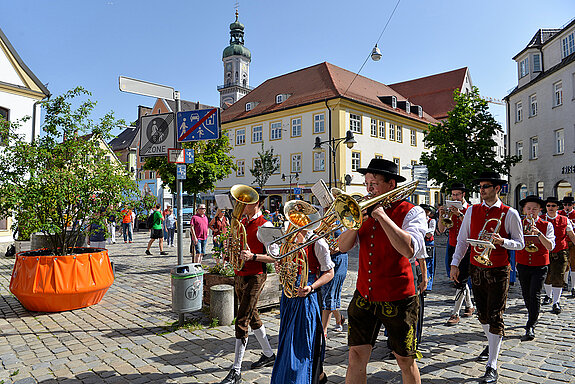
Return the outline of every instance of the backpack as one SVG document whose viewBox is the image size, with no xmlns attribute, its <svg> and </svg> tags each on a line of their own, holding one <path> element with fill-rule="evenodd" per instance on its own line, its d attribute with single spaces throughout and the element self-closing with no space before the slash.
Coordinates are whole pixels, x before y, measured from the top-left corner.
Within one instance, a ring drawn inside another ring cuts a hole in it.
<svg viewBox="0 0 575 384">
<path fill-rule="evenodd" d="M 154 219 L 155 211 L 153 211 L 148 217 L 146 223 L 148 229 L 152 229 L 152 228 L 154 224 Z"/>
</svg>

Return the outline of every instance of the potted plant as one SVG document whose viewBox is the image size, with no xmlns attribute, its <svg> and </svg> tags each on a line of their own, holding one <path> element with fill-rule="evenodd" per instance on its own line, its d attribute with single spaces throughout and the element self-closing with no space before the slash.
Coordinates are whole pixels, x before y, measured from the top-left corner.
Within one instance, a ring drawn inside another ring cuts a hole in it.
<svg viewBox="0 0 575 384">
<path fill-rule="evenodd" d="M 62 95 L 44 102 L 45 118 L 42 126 L 43 134 L 29 142 L 18 132 L 19 122 L 0 122 L 0 133 L 4 146 L 0 152 L 0 215 L 4 217 L 10 216 L 14 218 L 13 228 L 24 233 L 42 233 L 48 243 L 48 247 L 19 253 L 16 258 L 9 288 L 27 310 L 53 312 L 85 307 L 99 302 L 114 280 L 107 250 L 83 247 L 83 238 L 90 234 L 88 228 L 105 228 L 105 218 L 112 214 L 117 214 L 117 207 L 134 200 L 137 188 L 124 166 L 119 163 L 106 144 L 111 128 L 118 124 L 110 111 L 97 124 L 89 118 L 96 103 L 88 99 L 89 92 L 79 87 Z"/>
</svg>

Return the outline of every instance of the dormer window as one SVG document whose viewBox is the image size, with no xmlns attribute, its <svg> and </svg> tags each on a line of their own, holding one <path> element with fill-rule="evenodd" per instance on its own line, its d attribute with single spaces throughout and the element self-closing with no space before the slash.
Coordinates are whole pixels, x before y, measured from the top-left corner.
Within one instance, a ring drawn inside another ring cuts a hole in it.
<svg viewBox="0 0 575 384">
<path fill-rule="evenodd" d="M 253 107 L 253 103 L 249 102 L 250 103 L 246 103 L 245 106 L 245 110 L 246 112 L 251 110 Z"/>
<path fill-rule="evenodd" d="M 405 108 L 407 113 L 410 113 L 411 112 L 410 105 L 410 104 L 407 100 L 406 103 L 406 108 Z"/>
<path fill-rule="evenodd" d="M 533 54 L 533 72 L 541 72 L 541 59 L 540 54 L 536 53 L 537 54 Z"/>
<path fill-rule="evenodd" d="M 391 99 L 391 107 L 393 108 L 397 108 L 397 100 L 396 96 L 392 96 Z"/>
<path fill-rule="evenodd" d="M 276 104 L 281 104 L 284 100 L 284 95 L 282 94 L 280 94 L 276 96 Z"/>
<path fill-rule="evenodd" d="M 527 56 L 526 58 L 519 62 L 519 77 L 521 78 L 529 74 L 529 59 Z"/>
</svg>

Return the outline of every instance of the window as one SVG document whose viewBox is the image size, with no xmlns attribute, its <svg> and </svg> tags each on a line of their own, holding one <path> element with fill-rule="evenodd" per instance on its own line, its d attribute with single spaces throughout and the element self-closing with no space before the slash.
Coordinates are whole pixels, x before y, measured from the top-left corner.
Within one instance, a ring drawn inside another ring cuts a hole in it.
<svg viewBox="0 0 575 384">
<path fill-rule="evenodd" d="M 528 57 L 527 57 L 519 63 L 519 67 L 520 77 L 521 78 L 525 76 L 529 73 L 529 62 Z"/>
<path fill-rule="evenodd" d="M 263 126 L 261 125 L 257 126 L 253 126 L 252 129 L 252 141 L 253 143 L 262 142 L 263 138 L 262 139 L 263 131 Z"/>
<path fill-rule="evenodd" d="M 386 132 L 385 121 L 379 121 L 379 136 L 380 138 L 385 139 L 386 137 Z"/>
<path fill-rule="evenodd" d="M 411 139 L 410 137 L 411 146 L 417 146 L 417 131 L 415 129 L 411 129 L 410 132 L 410 133 Z"/>
<path fill-rule="evenodd" d="M 357 171 L 357 169 L 361 167 L 361 153 L 356 151 L 352 151 L 352 162 L 351 160 L 352 171 Z"/>
<path fill-rule="evenodd" d="M 538 155 L 538 137 L 534 137 L 530 138 L 530 159 L 537 159 Z"/>
<path fill-rule="evenodd" d="M 314 152 L 314 158 L 313 171 L 325 171 L 325 154 L 324 150 L 319 152 Z"/>
<path fill-rule="evenodd" d="M 395 125 L 391 123 L 389 125 L 389 140 L 391 141 L 395 141 Z"/>
<path fill-rule="evenodd" d="M 411 164 L 412 167 L 418 165 L 418 161 L 416 160 L 411 160 L 410 164 Z"/>
<path fill-rule="evenodd" d="M 522 120 L 522 102 L 518 102 L 515 104 L 516 114 L 516 122 L 521 122 Z"/>
<path fill-rule="evenodd" d="M 284 100 L 284 95 L 282 94 L 278 94 L 276 97 L 276 103 L 279 104 L 283 102 Z"/>
<path fill-rule="evenodd" d="M 402 143 L 402 127 L 398 125 L 397 127 L 396 125 L 396 141 L 400 143 Z"/>
<path fill-rule="evenodd" d="M 0 108 L 0 118 L 2 118 L 7 121 L 9 121 L 9 110 L 5 108 L 1 107 Z"/>
<path fill-rule="evenodd" d="M 564 58 L 575 52 L 575 37 L 573 32 L 566 37 L 562 40 L 562 58 Z"/>
<path fill-rule="evenodd" d="M 281 166 L 281 156 L 279 155 L 274 155 L 274 160 L 275 158 L 277 165 L 278 163 L 278 167 L 277 170 L 272 174 L 280 174 Z"/>
<path fill-rule="evenodd" d="M 298 137 L 302 135 L 302 122 L 301 124 L 302 119 L 300 118 L 295 118 L 291 120 L 291 136 L 294 137 Z"/>
<path fill-rule="evenodd" d="M 555 131 L 555 154 L 563 154 L 564 152 L 564 130 L 560 129 Z"/>
<path fill-rule="evenodd" d="M 325 132 L 325 114 L 321 113 L 323 114 L 320 114 L 314 115 L 314 133 L 316 134 Z"/>
<path fill-rule="evenodd" d="M 398 169 L 399 174 L 401 170 L 400 163 L 400 159 L 395 157 L 394 156 L 393 161 L 393 162 L 397 165 Z"/>
<path fill-rule="evenodd" d="M 536 116 L 537 114 L 537 99 L 536 94 L 530 96 L 530 116 Z"/>
<path fill-rule="evenodd" d="M 270 124 L 270 140 L 280 140 L 282 137 L 282 123 L 280 122 L 274 122 Z"/>
<path fill-rule="evenodd" d="M 553 85 L 554 91 L 554 98 L 553 105 L 556 106 L 562 105 L 562 99 L 563 95 L 562 94 L 562 82 L 560 81 Z"/>
<path fill-rule="evenodd" d="M 245 111 L 250 111 L 252 109 L 253 105 L 250 101 L 249 103 L 246 103 L 245 106 Z"/>
<path fill-rule="evenodd" d="M 236 130 L 236 146 L 243 145 L 245 144 L 246 138 L 246 132 L 245 128 L 241 128 Z"/>
<path fill-rule="evenodd" d="M 245 175 L 245 160 L 240 160 L 236 161 L 236 167 L 237 167 L 236 171 L 236 175 L 237 177 L 241 177 Z"/>
<path fill-rule="evenodd" d="M 291 157 L 291 171 L 292 173 L 299 172 L 297 173 L 301 172 L 301 165 L 302 157 L 301 153 L 299 154 L 292 154 Z"/>
<path fill-rule="evenodd" d="M 533 57 L 533 72 L 541 72 L 541 65 L 540 54 L 534 54 Z"/>
<path fill-rule="evenodd" d="M 372 118 L 371 120 L 371 124 L 370 129 L 371 136 L 376 137 L 377 137 L 378 133 L 377 124 L 377 120 Z"/>
<path fill-rule="evenodd" d="M 396 96 L 392 96 L 391 103 L 391 105 L 393 109 L 397 108 L 397 100 Z"/>
<path fill-rule="evenodd" d="M 383 159 L 383 155 L 379 154 L 374 154 L 374 158 L 377 159 Z"/>
<path fill-rule="evenodd" d="M 356 133 L 360 133 L 362 132 L 361 125 L 361 116 L 359 115 L 354 114 L 350 113 L 349 118 L 349 127 L 352 132 Z"/>
<path fill-rule="evenodd" d="M 523 142 L 521 141 L 517 141 L 516 144 L 515 155 L 521 158 L 523 157 Z"/>
</svg>

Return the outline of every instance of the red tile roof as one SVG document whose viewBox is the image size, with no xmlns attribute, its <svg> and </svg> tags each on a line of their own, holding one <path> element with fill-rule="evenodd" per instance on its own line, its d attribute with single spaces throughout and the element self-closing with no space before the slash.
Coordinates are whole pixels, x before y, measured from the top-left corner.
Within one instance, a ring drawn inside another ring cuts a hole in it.
<svg viewBox="0 0 575 384">
<path fill-rule="evenodd" d="M 435 119 L 424 111 L 423 117 L 419 118 L 417 114 L 407 113 L 403 110 L 386 105 L 379 100 L 377 96 L 396 96 L 399 101 L 406 98 L 384 84 L 362 76 L 358 76 L 353 80 L 356 74 L 329 63 L 324 62 L 319 64 L 267 80 L 221 113 L 222 121 L 224 123 L 300 106 L 325 100 L 341 97 L 346 98 L 400 115 L 426 123 L 438 123 Z M 275 103 L 277 94 L 290 94 L 290 98 L 279 104 Z M 258 104 L 249 111 L 245 111 L 245 105 L 250 101 Z"/>
<path fill-rule="evenodd" d="M 468 68 L 464 67 L 459 69 L 412 80 L 389 85 L 391 88 L 408 98 L 411 103 L 417 105 L 421 105 L 424 110 L 436 119 L 440 120 L 447 118 L 447 112 L 451 111 L 455 105 L 453 98 L 453 92 L 457 89 L 461 89 L 464 83 Z"/>
</svg>

